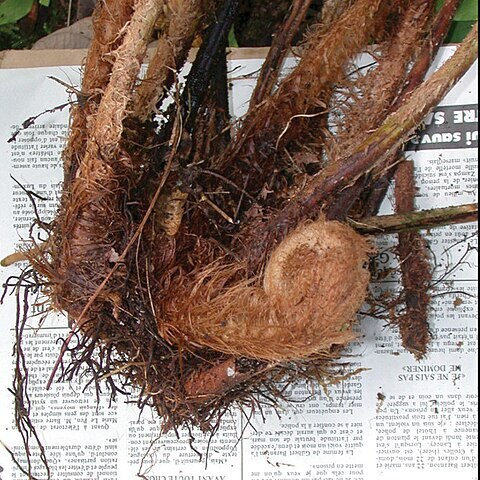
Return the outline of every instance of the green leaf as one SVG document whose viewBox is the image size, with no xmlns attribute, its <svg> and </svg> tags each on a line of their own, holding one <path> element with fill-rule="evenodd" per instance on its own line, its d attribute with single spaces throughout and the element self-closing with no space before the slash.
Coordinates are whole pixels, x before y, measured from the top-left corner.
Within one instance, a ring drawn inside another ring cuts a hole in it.
<svg viewBox="0 0 480 480">
<path fill-rule="evenodd" d="M 49 7 L 51 2 L 49 1 L 51 0 L 39 0 L 39 4 L 46 7 Z"/>
<path fill-rule="evenodd" d="M 229 33 L 228 40 L 228 46 L 232 48 L 238 48 L 239 46 L 235 35 L 234 28 L 235 27 L 232 27 Z"/>
<path fill-rule="evenodd" d="M 19 20 L 27 15 L 30 11 L 32 7 L 34 0 L 3 0 L 0 4 L 0 25 L 15 23 Z"/>
<path fill-rule="evenodd" d="M 445 40 L 446 43 L 461 43 L 465 38 L 471 30 L 475 22 L 467 21 L 454 21 L 450 30 Z"/>
<path fill-rule="evenodd" d="M 463 0 L 460 5 L 456 13 L 455 17 L 455 21 L 468 21 L 473 22 L 478 20 L 478 0 Z"/>
<path fill-rule="evenodd" d="M 478 20 L 478 0 L 462 0 L 456 13 L 450 30 L 445 40 L 446 43 L 458 43 L 462 42 L 470 31 L 475 22 Z M 439 10 L 443 4 L 445 0 L 437 0 L 437 10 Z"/>
</svg>

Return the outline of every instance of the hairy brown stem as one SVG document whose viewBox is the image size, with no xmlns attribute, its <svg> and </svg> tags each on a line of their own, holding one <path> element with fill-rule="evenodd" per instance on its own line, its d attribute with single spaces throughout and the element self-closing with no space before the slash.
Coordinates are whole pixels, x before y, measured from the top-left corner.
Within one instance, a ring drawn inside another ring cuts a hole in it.
<svg viewBox="0 0 480 480">
<path fill-rule="evenodd" d="M 270 95 L 278 79 L 281 67 L 294 38 L 298 31 L 305 17 L 313 0 L 294 0 L 286 21 L 282 25 L 280 29 L 274 37 L 271 47 L 263 65 L 256 87 L 250 101 L 250 108 L 254 108 Z"/>
<path fill-rule="evenodd" d="M 81 94 L 77 105 L 72 108 L 70 134 L 63 156 L 65 181 L 66 186 L 74 176 L 77 168 L 85 153 L 85 148 L 89 135 L 87 120 L 90 116 L 96 113 L 101 96 L 99 95 L 107 85 L 113 64 L 111 58 L 115 50 L 121 43 L 123 38 L 121 32 L 125 25 L 130 19 L 133 12 L 134 0 L 103 0 L 93 15 L 93 39 L 86 58 L 82 83 Z"/>
<path fill-rule="evenodd" d="M 156 108 L 164 98 L 175 77 L 175 73 L 181 70 L 187 58 L 188 53 L 192 45 L 194 38 L 205 19 L 209 4 L 208 0 L 183 0 L 175 2 L 164 2 L 169 11 L 170 20 L 165 31 L 158 40 L 158 44 L 154 56 L 150 62 L 146 76 L 138 88 L 135 100 L 135 110 L 134 115 L 144 121 L 154 114 Z"/>
<path fill-rule="evenodd" d="M 394 34 L 387 40 L 382 48 L 377 67 L 364 76 L 360 75 L 354 86 L 361 91 L 361 98 L 353 102 L 347 109 L 345 114 L 348 119 L 344 123 L 344 127 L 335 138 L 336 142 L 344 150 L 355 144 L 363 136 L 368 132 L 378 127 L 388 115 L 396 110 L 392 105 L 404 86 L 409 66 L 415 54 L 418 44 L 424 36 L 425 31 L 430 22 L 435 1 L 429 0 L 411 0 L 405 6 L 406 10 L 399 23 Z"/>
<path fill-rule="evenodd" d="M 222 172 L 228 171 L 228 176 L 238 184 L 243 184 L 250 176 L 249 187 L 251 193 L 256 196 L 273 169 L 276 152 L 298 136 L 301 123 L 314 110 L 316 114 L 320 108 L 325 109 L 325 94 L 330 95 L 333 83 L 343 76 L 344 68 L 349 59 L 363 49 L 370 39 L 375 23 L 375 17 L 383 3 L 379 0 L 359 0 L 340 17 L 326 34 L 323 29 L 317 29 L 308 39 L 304 48 L 305 52 L 296 68 L 279 86 L 273 95 L 256 108 L 249 112 L 235 140 L 213 167 Z M 335 55 L 326 55 L 326 52 L 335 52 Z M 252 177 L 252 168 L 257 171 Z"/>
<path fill-rule="evenodd" d="M 396 110 L 409 94 L 411 94 L 423 80 L 429 68 L 450 28 L 451 24 L 461 0 L 446 0 L 441 9 L 435 17 L 431 31 L 424 43 L 415 63 L 413 66 L 405 83 L 405 87 L 393 106 L 392 111 Z"/>
<path fill-rule="evenodd" d="M 312 180 L 280 213 L 270 218 L 267 223 L 259 226 L 261 233 L 256 232 L 248 244 L 250 268 L 255 269 L 265 261 L 266 256 L 273 246 L 285 236 L 289 230 L 301 221 L 316 215 L 323 204 L 328 198 L 357 181 L 357 179 L 385 160 L 385 156 L 399 147 L 429 112 L 445 95 L 451 88 L 466 72 L 477 58 L 478 46 L 478 22 L 463 43 L 449 60 L 415 91 L 397 111 L 388 117 L 381 126 L 354 149 L 352 154 L 326 169 Z"/>
<path fill-rule="evenodd" d="M 384 121 L 387 116 L 396 110 L 392 105 L 399 96 L 405 84 L 405 79 L 409 64 L 414 56 L 418 43 L 424 35 L 425 30 L 430 21 L 434 3 L 430 0 L 412 0 L 405 5 L 405 12 L 395 34 L 387 41 L 376 68 L 364 77 L 360 76 L 356 84 L 358 90 L 362 91 L 361 98 L 348 107 L 345 115 L 349 120 L 344 121 L 344 127 L 335 138 L 335 143 L 343 150 L 354 147 L 359 138 L 367 132 L 376 128 Z M 344 220 L 357 200 L 368 185 L 369 179 L 364 175 L 354 185 L 343 191 L 339 197 L 328 206 L 326 213 L 328 218 Z M 390 156 L 395 161 L 398 154 L 394 153 Z M 414 81 L 413 86 L 419 86 Z"/>
<path fill-rule="evenodd" d="M 424 238 L 419 231 L 399 232 L 397 252 L 399 260 L 405 299 L 405 311 L 395 319 L 395 323 L 398 325 L 403 345 L 407 350 L 413 353 L 418 360 L 425 356 L 431 339 L 431 334 L 428 321 L 429 307 L 431 298 L 428 292 L 432 281 L 433 273 L 429 251 Z M 414 212 L 414 200 L 416 191 L 414 165 L 412 161 L 406 161 L 399 164 L 395 176 L 395 189 L 396 211 L 400 214 Z"/>
<path fill-rule="evenodd" d="M 460 0 L 447 0 L 442 6 L 435 18 L 432 27 L 431 32 L 423 43 L 423 46 L 411 70 L 405 83 L 405 87 L 393 105 L 390 111 L 395 111 L 422 82 L 429 68 L 449 30 L 456 11 L 460 3 Z M 370 216 L 376 215 L 386 195 L 395 171 L 395 165 L 398 161 L 399 153 L 398 151 L 391 154 L 389 160 L 386 162 L 382 172 L 377 172 L 376 179 L 373 185 L 370 189 L 370 193 L 363 207 L 363 214 Z"/>
</svg>

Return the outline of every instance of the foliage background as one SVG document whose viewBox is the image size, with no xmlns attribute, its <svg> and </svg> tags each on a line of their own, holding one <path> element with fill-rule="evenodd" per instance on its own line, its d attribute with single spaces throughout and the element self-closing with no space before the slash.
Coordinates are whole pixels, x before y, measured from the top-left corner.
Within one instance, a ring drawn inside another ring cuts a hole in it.
<svg viewBox="0 0 480 480">
<path fill-rule="evenodd" d="M 40 38 L 49 34 L 58 29 L 66 26 L 69 19 L 75 17 L 75 11 L 82 0 L 71 2 L 67 0 L 0 0 L 0 50 L 9 49 L 22 49 L 29 48 Z M 230 46 L 267 46 L 277 25 L 283 18 L 285 12 L 291 0 L 244 0 L 243 12 L 240 16 L 235 27 L 235 33 L 230 36 Z M 462 0 L 451 30 L 446 41 L 452 43 L 461 42 L 478 18 L 478 0 Z M 312 0 L 312 17 L 319 11 L 322 2 L 318 0 Z M 444 0 L 437 0 L 438 8 L 443 4 Z"/>
</svg>

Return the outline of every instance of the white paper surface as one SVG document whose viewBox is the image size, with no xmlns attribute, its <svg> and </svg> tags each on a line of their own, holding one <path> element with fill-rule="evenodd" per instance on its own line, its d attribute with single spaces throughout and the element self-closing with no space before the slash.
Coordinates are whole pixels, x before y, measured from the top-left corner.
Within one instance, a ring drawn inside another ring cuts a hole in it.
<svg viewBox="0 0 480 480">
<path fill-rule="evenodd" d="M 69 333 L 64 319 L 55 315 L 39 330 L 37 318 L 31 318 L 24 342 L 30 366 L 30 391 L 33 407 L 32 417 L 47 451 L 54 479 L 131 480 L 140 471 L 150 480 L 291 480 L 317 479 L 328 480 L 414 480 L 436 479 L 477 480 L 477 361 L 476 266 L 476 225 L 463 225 L 430 231 L 432 248 L 438 260 L 437 279 L 469 251 L 462 264 L 438 285 L 430 319 L 434 338 L 428 358 L 420 363 L 400 347 L 399 334 L 375 319 L 362 319 L 359 339 L 349 350 L 352 366 L 368 369 L 325 392 L 298 386 L 294 396 L 305 401 L 286 406 L 280 418 L 271 409 L 253 417 L 248 427 L 245 416 L 235 410 L 225 417 L 224 426 L 210 444 L 208 466 L 189 446 L 189 434 L 161 436 L 140 464 L 151 443 L 158 435 L 158 421 L 153 413 L 145 410 L 141 416 L 135 405 L 128 405 L 122 396 L 110 405 L 106 394 L 98 404 L 93 390 L 81 384 L 54 383 L 49 392 L 44 389 L 60 349 L 57 339 Z M 79 83 L 79 69 L 70 67 L 0 70 L 1 93 L 0 134 L 0 220 L 1 232 L 0 259 L 13 252 L 27 235 L 33 213 L 30 201 L 14 180 L 45 198 L 37 203 L 42 220 L 53 217 L 62 173 L 60 154 L 68 126 L 68 110 L 39 117 L 35 125 L 18 135 L 16 142 L 6 143 L 14 129 L 28 118 L 68 100 L 64 88 L 47 77 L 51 75 L 71 84 Z M 423 137 L 425 149 L 407 154 L 416 162 L 419 191 L 416 206 L 421 209 L 474 202 L 477 196 L 477 150 L 466 144 L 478 138 L 477 65 L 442 102 L 442 106 L 455 107 L 446 115 L 441 106 L 426 123 L 452 119 L 448 129 L 452 136 Z M 14 338 L 15 300 L 9 295 L 0 308 L 0 350 L 2 361 L 0 377 L 0 440 L 22 458 L 21 440 L 13 425 L 13 399 L 10 389 L 13 375 L 12 349 Z M 237 116 L 245 111 L 253 87 L 251 73 L 259 70 L 261 60 L 242 60 L 231 65 L 233 87 L 232 102 Z M 13 465 L 8 453 L 0 446 L 0 480 L 24 478 Z M 194 431 L 196 449 L 205 452 L 209 438 Z M 15 266 L 0 270 L 1 284 L 19 271 Z M 388 279 L 374 288 L 395 288 L 395 279 Z M 469 294 L 441 295 L 452 290 Z M 385 238 L 382 245 L 392 244 L 393 239 Z M 452 49 L 443 49 L 444 58 Z M 388 200 L 383 211 L 390 209 Z"/>
</svg>

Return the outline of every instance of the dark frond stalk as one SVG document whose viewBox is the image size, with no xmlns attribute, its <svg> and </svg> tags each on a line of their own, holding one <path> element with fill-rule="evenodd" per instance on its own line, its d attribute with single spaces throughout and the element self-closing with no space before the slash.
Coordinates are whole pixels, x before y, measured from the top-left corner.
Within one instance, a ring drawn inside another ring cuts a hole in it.
<svg viewBox="0 0 480 480">
<path fill-rule="evenodd" d="M 190 155 L 192 139 L 195 134 L 198 113 L 206 105 L 208 93 L 218 64 L 225 56 L 225 48 L 227 44 L 228 34 L 234 22 L 238 9 L 241 0 L 225 0 L 218 8 L 214 16 L 214 20 L 204 34 L 204 40 L 197 54 L 187 78 L 185 87 L 176 105 L 171 106 L 167 113 L 168 123 L 162 128 L 157 141 L 158 145 L 166 144 L 171 136 L 177 117 L 180 116 L 184 135 L 184 143 L 188 144 L 189 151 L 187 155 L 182 155 L 178 162 L 183 166 L 187 166 Z M 153 157 L 152 168 L 156 174 L 162 171 L 166 154 L 165 149 L 161 146 Z"/>
<path fill-rule="evenodd" d="M 318 215 L 320 209 L 330 197 L 356 182 L 359 177 L 382 163 L 391 151 L 395 151 L 408 137 L 413 130 L 419 125 L 428 113 L 466 72 L 476 60 L 478 52 L 478 22 L 450 59 L 426 81 L 414 91 L 398 110 L 387 118 L 379 128 L 359 144 L 350 155 L 337 162 L 317 176 L 278 214 L 272 217 L 267 223 L 260 226 L 260 234 L 253 235 L 249 248 L 250 267 L 254 269 L 261 265 L 271 248 L 287 234 L 298 222 Z"/>
<path fill-rule="evenodd" d="M 202 126 L 195 125 L 195 137 L 203 137 L 204 141 L 204 148 L 198 148 L 196 139 L 194 138 L 196 160 L 194 163 L 204 164 L 208 168 L 208 159 L 219 155 L 227 146 L 231 140 L 230 129 L 230 115 L 229 98 L 228 77 L 227 50 L 223 48 L 219 50 L 218 61 L 214 67 L 207 97 L 204 108 L 205 112 L 203 120 L 206 124 Z M 208 189 L 208 181 L 204 186 Z"/>
<path fill-rule="evenodd" d="M 241 0 L 226 0 L 216 14 L 215 21 L 208 29 L 205 40 L 200 48 L 188 77 L 184 92 L 182 94 L 183 111 L 182 113 L 185 127 L 188 132 L 191 133 L 198 111 L 204 103 L 212 75 L 217 64 L 221 59 L 219 55 L 220 50 L 225 48 L 226 40 L 229 32 L 233 24 Z"/>
<path fill-rule="evenodd" d="M 285 21 L 275 35 L 271 47 L 263 65 L 256 87 L 250 101 L 250 108 L 254 108 L 270 95 L 279 77 L 280 70 L 293 40 L 306 16 L 312 1 L 313 0 L 294 0 L 289 13 Z"/>
<path fill-rule="evenodd" d="M 361 234 L 371 235 L 393 234 L 395 233 L 443 227 L 449 225 L 476 222 L 478 221 L 478 204 L 468 204 L 466 205 L 410 212 L 401 214 L 368 217 L 357 220 L 351 219 L 347 219 L 348 223 Z"/>
</svg>

